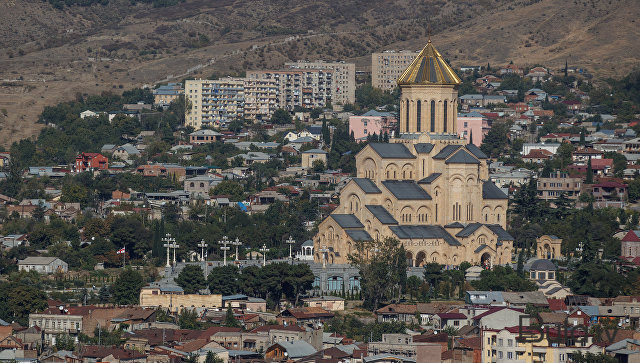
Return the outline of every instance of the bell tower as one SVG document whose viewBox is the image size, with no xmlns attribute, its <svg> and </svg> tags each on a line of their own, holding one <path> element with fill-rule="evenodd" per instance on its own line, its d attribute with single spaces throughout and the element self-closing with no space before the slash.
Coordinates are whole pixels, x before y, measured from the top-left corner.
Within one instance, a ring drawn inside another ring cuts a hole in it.
<svg viewBox="0 0 640 363">
<path fill-rule="evenodd" d="M 456 134 L 457 106 L 458 100 L 457 86 L 461 84 L 461 80 L 434 47 L 429 36 L 427 44 L 400 77 L 397 82 L 401 90 L 400 113 L 400 133 L 435 133 Z"/>
</svg>

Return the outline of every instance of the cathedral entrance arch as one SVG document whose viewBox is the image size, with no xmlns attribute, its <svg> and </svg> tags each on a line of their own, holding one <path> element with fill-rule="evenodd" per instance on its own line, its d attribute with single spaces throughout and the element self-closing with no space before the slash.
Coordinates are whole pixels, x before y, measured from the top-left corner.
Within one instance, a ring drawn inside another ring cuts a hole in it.
<svg viewBox="0 0 640 363">
<path fill-rule="evenodd" d="M 491 255 L 487 252 L 488 253 L 484 253 L 481 257 L 481 266 L 485 269 L 491 269 L 492 267 L 492 259 Z"/>
<path fill-rule="evenodd" d="M 424 265 L 426 261 L 426 254 L 424 251 L 420 251 L 416 256 L 415 266 L 418 267 L 420 267 Z"/>
<path fill-rule="evenodd" d="M 412 266 L 413 268 L 413 264 L 414 260 L 413 261 L 413 256 L 412 252 L 408 251 L 406 253 L 407 266 Z"/>
</svg>

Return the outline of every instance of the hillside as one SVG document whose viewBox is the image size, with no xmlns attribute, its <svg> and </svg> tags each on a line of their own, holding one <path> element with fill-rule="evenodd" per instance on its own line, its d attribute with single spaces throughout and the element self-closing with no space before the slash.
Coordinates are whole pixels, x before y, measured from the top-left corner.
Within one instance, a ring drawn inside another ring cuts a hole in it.
<svg viewBox="0 0 640 363">
<path fill-rule="evenodd" d="M 279 67 L 287 60 L 324 58 L 355 61 L 361 69 L 370 67 L 370 52 L 388 49 L 418 49 L 424 44 L 427 23 L 433 27 L 433 39 L 440 51 L 456 66 L 465 64 L 538 63 L 560 67 L 567 58 L 570 64 L 587 68 L 600 77 L 622 76 L 638 65 L 640 58 L 639 28 L 635 23 L 640 14 L 640 3 L 634 0 L 588 1 L 544 0 L 540 1 L 480 0 L 471 1 L 435 0 L 347 0 L 339 2 L 323 0 L 188 0 L 177 5 L 157 8 L 147 3 L 131 4 L 130 0 L 110 0 L 107 5 L 77 6 L 57 8 L 41 0 L 10 0 L 0 3 L 0 109 L 7 109 L 7 116 L 0 112 L 0 145 L 33 135 L 39 127 L 35 122 L 43 106 L 74 98 L 77 93 L 119 92 L 124 89 L 190 76 L 207 77 L 213 74 L 240 73 L 248 69 Z"/>
</svg>

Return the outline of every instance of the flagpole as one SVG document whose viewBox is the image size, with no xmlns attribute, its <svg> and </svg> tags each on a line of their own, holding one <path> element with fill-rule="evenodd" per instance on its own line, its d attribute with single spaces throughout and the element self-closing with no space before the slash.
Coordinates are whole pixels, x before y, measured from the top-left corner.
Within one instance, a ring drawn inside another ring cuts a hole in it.
<svg viewBox="0 0 640 363">
<path fill-rule="evenodd" d="M 123 249 L 123 270 L 126 266 L 126 250 L 124 246 Z"/>
</svg>

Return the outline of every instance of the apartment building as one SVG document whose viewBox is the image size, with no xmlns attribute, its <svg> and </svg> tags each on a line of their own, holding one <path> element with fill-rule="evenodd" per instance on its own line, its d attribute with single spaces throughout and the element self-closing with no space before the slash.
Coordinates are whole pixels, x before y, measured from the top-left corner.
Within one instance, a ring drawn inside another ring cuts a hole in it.
<svg viewBox="0 0 640 363">
<path fill-rule="evenodd" d="M 313 62 L 298 61 L 285 63 L 285 66 L 295 69 L 307 69 L 332 70 L 334 73 L 334 77 L 332 85 L 332 102 L 336 104 L 351 104 L 355 103 L 355 91 L 356 87 L 355 74 L 355 63 L 315 61 Z"/>
<path fill-rule="evenodd" d="M 162 85 L 157 88 L 153 90 L 154 100 L 154 105 L 158 105 L 163 106 L 169 105 L 172 101 L 176 100 L 180 95 L 184 94 L 184 90 L 181 83 L 169 83 L 166 85 Z"/>
<path fill-rule="evenodd" d="M 397 80 L 414 59 L 418 56 L 419 52 L 407 51 L 387 51 L 379 53 L 372 53 L 372 86 L 384 90 L 393 90 L 397 85 Z"/>
<path fill-rule="evenodd" d="M 309 108 L 323 107 L 332 101 L 334 71 L 325 69 L 290 69 L 286 70 L 269 70 L 247 71 L 247 80 L 272 80 L 276 82 L 278 89 L 276 97 L 277 104 L 277 108 L 282 108 L 291 111 L 297 106 Z"/>
<path fill-rule="evenodd" d="M 565 193 L 568 198 L 575 200 L 579 196 L 582 184 L 582 179 L 578 177 L 578 178 L 569 177 L 567 173 L 557 172 L 546 178 L 539 178 L 537 184 L 538 196 L 544 200 L 552 200 L 558 198 L 561 194 Z"/>
<path fill-rule="evenodd" d="M 277 99 L 278 91 L 278 83 L 273 79 L 266 79 L 244 78 L 244 96 L 245 100 L 244 111 L 244 118 L 255 121 L 269 120 L 278 107 Z"/>
<path fill-rule="evenodd" d="M 217 80 L 187 80 L 185 83 L 185 93 L 186 99 L 191 107 L 187 107 L 185 118 L 186 125 L 199 129 L 206 126 L 211 127 L 218 127 L 226 124 L 234 120 L 244 118 L 244 107 L 245 103 L 244 90 L 244 79 L 238 78 L 224 78 Z"/>
</svg>

